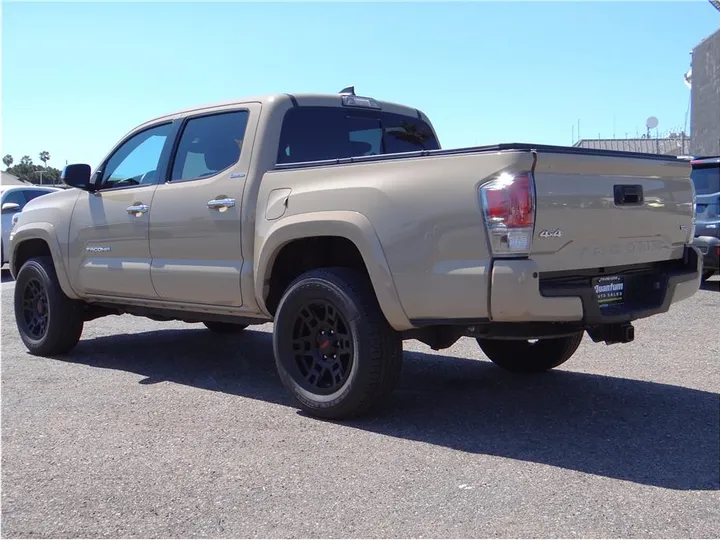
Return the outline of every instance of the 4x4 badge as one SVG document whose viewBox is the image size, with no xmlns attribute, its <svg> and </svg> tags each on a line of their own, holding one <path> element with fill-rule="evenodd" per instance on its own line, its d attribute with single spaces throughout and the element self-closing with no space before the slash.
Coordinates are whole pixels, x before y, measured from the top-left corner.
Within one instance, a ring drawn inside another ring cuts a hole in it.
<svg viewBox="0 0 720 540">
<path fill-rule="evenodd" d="M 544 238 L 558 238 L 562 237 L 562 231 L 559 229 L 552 230 L 544 229 L 539 233 L 539 237 Z"/>
</svg>

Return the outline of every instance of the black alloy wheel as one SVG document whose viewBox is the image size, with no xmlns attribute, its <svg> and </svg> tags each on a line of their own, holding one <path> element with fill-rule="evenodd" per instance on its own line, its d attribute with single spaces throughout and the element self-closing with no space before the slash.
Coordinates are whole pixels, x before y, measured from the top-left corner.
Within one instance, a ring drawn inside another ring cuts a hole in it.
<svg viewBox="0 0 720 540">
<path fill-rule="evenodd" d="M 50 312 L 48 296 L 42 283 L 36 278 L 32 278 L 26 282 L 22 292 L 22 320 L 25 331 L 30 338 L 37 340 L 43 339 L 47 331 Z"/>
<path fill-rule="evenodd" d="M 52 257 L 42 256 L 29 259 L 23 264 L 17 276 L 14 294 L 14 307 L 16 323 L 21 339 L 31 354 L 39 356 L 54 356 L 68 353 L 76 346 L 81 336 L 84 324 L 84 304 L 65 295 L 59 283 Z"/>
<path fill-rule="evenodd" d="M 303 410 L 315 417 L 338 420 L 361 416 L 377 408 L 386 401 L 399 379 L 402 362 L 402 341 L 399 333 L 390 326 L 384 316 L 367 275 L 349 268 L 324 268 L 309 271 L 296 279 L 285 291 L 275 314 L 273 341 L 276 364 L 282 383 Z"/>
<path fill-rule="evenodd" d="M 293 326 L 292 341 L 296 367 L 301 377 L 298 381 L 307 391 L 325 395 L 333 393 L 340 389 L 348 379 L 353 365 L 353 340 L 347 321 L 334 305 L 326 300 L 310 301 L 297 312 Z"/>
</svg>

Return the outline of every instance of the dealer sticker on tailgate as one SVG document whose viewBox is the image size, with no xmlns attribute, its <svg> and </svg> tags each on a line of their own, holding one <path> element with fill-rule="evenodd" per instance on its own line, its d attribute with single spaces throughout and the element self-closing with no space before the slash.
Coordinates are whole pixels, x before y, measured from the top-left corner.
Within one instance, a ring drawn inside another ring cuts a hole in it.
<svg viewBox="0 0 720 540">
<path fill-rule="evenodd" d="M 593 285 L 597 300 L 600 308 L 604 308 L 621 304 L 624 300 L 625 294 L 625 285 L 623 276 L 608 276 L 593 279 Z"/>
</svg>

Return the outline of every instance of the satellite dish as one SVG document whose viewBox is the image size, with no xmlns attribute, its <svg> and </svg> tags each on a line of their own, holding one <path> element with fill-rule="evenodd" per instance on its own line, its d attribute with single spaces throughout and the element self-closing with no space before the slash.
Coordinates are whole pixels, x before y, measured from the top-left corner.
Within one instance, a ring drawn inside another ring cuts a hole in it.
<svg viewBox="0 0 720 540">
<path fill-rule="evenodd" d="M 653 129 L 657 127 L 658 125 L 658 120 L 656 117 L 652 116 L 646 120 L 646 127 L 649 129 Z"/>
</svg>

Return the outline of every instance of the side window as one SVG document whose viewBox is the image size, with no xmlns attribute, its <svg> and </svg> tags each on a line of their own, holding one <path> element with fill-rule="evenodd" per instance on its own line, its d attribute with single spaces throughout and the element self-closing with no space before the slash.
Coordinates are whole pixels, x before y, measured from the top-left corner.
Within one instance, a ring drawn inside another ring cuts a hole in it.
<svg viewBox="0 0 720 540">
<path fill-rule="evenodd" d="M 3 200 L 3 204 L 8 203 L 17 203 L 20 207 L 17 212 L 21 211 L 25 205 L 27 201 L 23 192 L 24 191 L 20 189 L 9 191 Z"/>
<path fill-rule="evenodd" d="M 186 180 L 202 178 L 216 174 L 235 164 L 239 160 L 249 116 L 249 111 L 234 111 L 193 118 L 187 121 L 180 140 L 173 164 L 171 180 Z"/>
<path fill-rule="evenodd" d="M 121 145 L 104 165 L 101 189 L 126 186 L 154 184 L 157 180 L 157 172 L 162 152 L 172 127 L 172 123 L 166 123 L 143 131 L 135 135 Z"/>
</svg>

